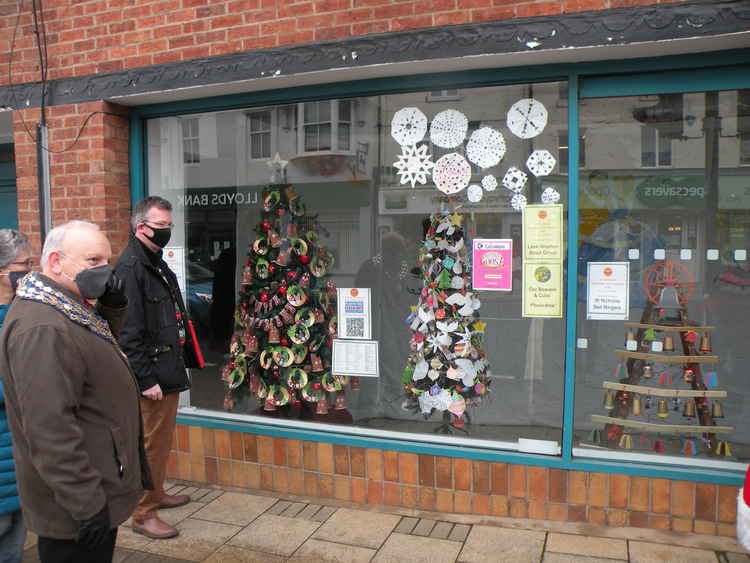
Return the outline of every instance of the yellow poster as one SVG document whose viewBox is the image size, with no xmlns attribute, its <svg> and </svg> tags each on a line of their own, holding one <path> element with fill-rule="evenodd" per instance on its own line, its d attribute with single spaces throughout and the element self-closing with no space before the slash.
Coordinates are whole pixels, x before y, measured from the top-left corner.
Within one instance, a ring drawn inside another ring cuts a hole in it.
<svg viewBox="0 0 750 563">
<path fill-rule="evenodd" d="M 523 268 L 523 317 L 559 318 L 563 316 L 563 270 L 561 262 L 530 262 L 524 261 Z"/>
<path fill-rule="evenodd" d="M 523 210 L 523 260 L 554 262 L 563 260 L 563 204 L 552 204 L 550 205 L 526 205 Z"/>
</svg>

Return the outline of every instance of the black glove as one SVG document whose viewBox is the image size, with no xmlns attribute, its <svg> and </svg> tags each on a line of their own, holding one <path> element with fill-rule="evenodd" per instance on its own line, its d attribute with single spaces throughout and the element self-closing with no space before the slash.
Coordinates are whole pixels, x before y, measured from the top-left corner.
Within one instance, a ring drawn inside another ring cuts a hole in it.
<svg viewBox="0 0 750 563">
<path fill-rule="evenodd" d="M 108 505 L 105 501 L 104 507 L 95 515 L 87 520 L 79 521 L 79 527 L 77 543 L 88 550 L 93 550 L 100 546 L 111 530 Z"/>
<path fill-rule="evenodd" d="M 108 307 L 115 308 L 120 308 L 126 306 L 128 301 L 124 291 L 124 282 L 113 271 L 106 285 L 104 294 L 99 298 L 99 302 Z"/>
</svg>

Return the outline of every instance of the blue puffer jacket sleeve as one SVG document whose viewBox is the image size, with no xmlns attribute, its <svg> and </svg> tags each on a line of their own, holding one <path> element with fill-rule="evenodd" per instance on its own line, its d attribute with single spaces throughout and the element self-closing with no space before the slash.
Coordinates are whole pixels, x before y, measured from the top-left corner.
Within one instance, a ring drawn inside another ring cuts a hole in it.
<svg viewBox="0 0 750 563">
<path fill-rule="evenodd" d="M 13 458 L 12 444 L 11 435 L 7 419 L 2 381 L 0 383 L 0 514 L 6 514 L 20 510 L 20 502 L 16 485 L 15 464 Z M 6 313 L 8 309 L 8 305 L 0 305 L 0 327 L 2 326 Z"/>
</svg>

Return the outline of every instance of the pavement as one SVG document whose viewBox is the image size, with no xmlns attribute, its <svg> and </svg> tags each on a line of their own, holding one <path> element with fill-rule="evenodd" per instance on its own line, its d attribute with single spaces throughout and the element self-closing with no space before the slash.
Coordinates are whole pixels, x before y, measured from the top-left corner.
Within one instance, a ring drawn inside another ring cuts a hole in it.
<svg viewBox="0 0 750 563">
<path fill-rule="evenodd" d="M 160 517 L 179 528 L 180 536 L 167 540 L 152 540 L 132 532 L 128 521 L 119 530 L 114 563 L 180 563 L 184 562 L 231 563 L 333 562 L 340 563 L 537 563 L 651 563 L 750 563 L 750 558 L 732 538 L 623 527 L 606 527 L 587 524 L 452 514 L 315 499 L 291 495 L 280 496 L 262 491 L 213 487 L 180 481 L 169 483 L 169 494 L 190 494 L 193 501 L 183 507 L 162 511 Z M 38 562 L 34 537 L 30 534 L 27 540 L 23 562 Z"/>
</svg>

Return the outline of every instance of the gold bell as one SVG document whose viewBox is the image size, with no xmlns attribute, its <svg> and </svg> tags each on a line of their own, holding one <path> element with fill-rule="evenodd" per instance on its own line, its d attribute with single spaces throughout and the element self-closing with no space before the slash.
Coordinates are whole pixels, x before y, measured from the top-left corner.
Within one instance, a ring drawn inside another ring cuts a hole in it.
<svg viewBox="0 0 750 563">
<path fill-rule="evenodd" d="M 642 376 L 645 378 L 651 378 L 653 375 L 653 367 L 649 364 L 645 364 L 643 367 L 643 371 Z"/>
<path fill-rule="evenodd" d="M 640 396 L 636 395 L 633 399 L 632 404 L 632 413 L 634 416 L 638 416 L 642 414 L 642 409 L 641 400 Z"/>
<path fill-rule="evenodd" d="M 711 412 L 712 418 L 724 418 L 723 405 L 718 401 L 714 401 L 711 406 Z"/>
<path fill-rule="evenodd" d="M 729 442 L 724 441 L 720 441 L 717 446 L 715 453 L 720 456 L 731 457 L 732 455 L 732 451 Z"/>
<path fill-rule="evenodd" d="M 632 439 L 631 435 L 626 433 L 621 436 L 619 442 L 619 447 L 622 449 L 632 449 Z"/>
<path fill-rule="evenodd" d="M 268 332 L 268 343 L 273 344 L 278 344 L 280 341 L 280 337 L 278 328 L 272 326 Z"/>
<path fill-rule="evenodd" d="M 610 410 L 614 408 L 615 398 L 615 394 L 611 391 L 607 391 L 605 394 L 604 400 L 603 404 L 605 409 Z"/>
<path fill-rule="evenodd" d="M 708 353 L 712 352 L 710 336 L 708 333 L 703 333 L 701 339 L 700 352 L 704 353 Z"/>
<path fill-rule="evenodd" d="M 659 399 L 657 406 L 657 416 L 660 418 L 667 418 L 669 414 L 668 403 L 667 399 Z"/>
<path fill-rule="evenodd" d="M 328 406 L 327 401 L 324 397 L 323 399 L 317 401 L 315 414 L 322 415 L 328 414 Z"/>
<path fill-rule="evenodd" d="M 663 346 L 663 351 L 668 352 L 673 352 L 674 350 L 674 343 L 673 338 L 671 335 L 667 335 L 664 337 Z"/>
<path fill-rule="evenodd" d="M 629 341 L 635 340 L 635 335 L 632 329 L 628 329 L 626 338 L 626 342 Z"/>
<path fill-rule="evenodd" d="M 683 411 L 683 416 L 689 418 L 695 417 L 696 413 L 696 405 L 693 399 L 685 401 Z"/>
</svg>

